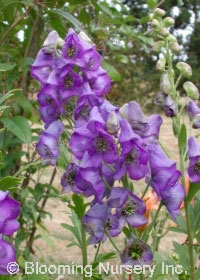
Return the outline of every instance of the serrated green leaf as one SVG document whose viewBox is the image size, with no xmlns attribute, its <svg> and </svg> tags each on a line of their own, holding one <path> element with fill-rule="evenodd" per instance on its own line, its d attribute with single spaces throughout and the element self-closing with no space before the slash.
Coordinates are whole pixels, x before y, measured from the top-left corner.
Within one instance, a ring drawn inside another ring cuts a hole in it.
<svg viewBox="0 0 200 280">
<path fill-rule="evenodd" d="M 9 191 L 13 191 L 17 190 L 16 185 L 17 187 L 21 183 L 24 178 L 19 178 L 8 176 L 6 177 L 4 177 L 0 179 L 0 189 L 4 191 L 9 190 Z"/>
<path fill-rule="evenodd" d="M 120 82 L 121 80 L 121 74 L 117 71 L 115 67 L 108 63 L 104 61 L 103 61 L 102 65 L 104 69 L 106 69 L 108 72 L 108 74 L 113 81 L 115 81 Z"/>
<path fill-rule="evenodd" d="M 8 130 L 19 138 L 23 142 L 27 144 L 30 144 L 32 139 L 32 135 L 30 127 L 27 120 L 24 117 L 18 116 L 11 118 L 1 118 L 0 120 Z"/>
<path fill-rule="evenodd" d="M 55 249 L 54 242 L 49 238 L 49 234 L 46 229 L 43 228 L 45 227 L 40 226 L 37 222 L 35 225 L 39 233 L 50 248 L 53 250 Z"/>
</svg>

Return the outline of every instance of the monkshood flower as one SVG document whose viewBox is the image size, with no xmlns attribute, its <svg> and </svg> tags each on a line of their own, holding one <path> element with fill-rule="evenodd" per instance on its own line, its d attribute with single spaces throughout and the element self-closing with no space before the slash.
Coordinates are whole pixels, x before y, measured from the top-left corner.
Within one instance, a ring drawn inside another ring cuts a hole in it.
<svg viewBox="0 0 200 280">
<path fill-rule="evenodd" d="M 45 124 L 45 129 L 47 129 L 52 122 L 53 124 L 53 122 L 58 120 L 60 116 L 60 109 L 57 108 L 59 107 L 52 105 L 54 104 L 50 104 L 45 106 L 40 106 L 40 114 L 42 119 Z"/>
<path fill-rule="evenodd" d="M 47 129 L 47 130 L 41 133 L 40 139 L 36 146 L 37 150 L 41 157 L 43 157 L 44 161 L 44 163 L 48 163 L 52 165 L 55 165 L 57 160 L 59 156 L 59 148 L 58 146 L 60 137 L 64 130 L 64 126 L 62 122 L 60 121 L 55 121 L 50 124 L 50 125 Z"/>
<path fill-rule="evenodd" d="M 180 207 L 184 199 L 185 195 L 185 191 L 182 185 L 178 181 L 182 173 L 176 169 L 176 163 L 169 159 L 161 149 L 158 145 L 152 145 L 148 147 L 149 155 L 149 160 L 151 172 L 151 185 L 156 192 L 159 198 L 166 207 L 170 214 L 171 214 L 172 218 L 176 220 L 176 215 L 178 215 Z"/>
<path fill-rule="evenodd" d="M 177 115 L 178 111 L 177 106 L 173 99 L 172 99 L 170 95 L 167 95 L 164 100 L 163 106 L 165 114 L 168 117 L 173 117 Z"/>
<path fill-rule="evenodd" d="M 169 188 L 175 186 L 175 185 L 180 177 L 182 175 L 180 171 L 176 169 L 176 163 L 168 158 L 161 148 L 157 145 L 150 145 L 149 147 L 148 145 L 149 158 L 149 162 L 151 173 L 150 177 L 151 181 L 151 185 L 154 189 L 158 195 L 158 196 L 164 198 L 162 199 L 168 198 L 168 196 L 167 192 Z M 165 190 L 166 192 L 166 197 L 165 194 Z"/>
<path fill-rule="evenodd" d="M 189 161 L 190 159 L 189 165 L 188 172 L 191 182 L 200 182 L 200 146 L 197 140 L 194 136 L 191 136 L 188 141 L 189 151 Z"/>
<path fill-rule="evenodd" d="M 100 171 L 99 173 L 99 168 L 94 168 L 92 163 L 91 158 L 87 152 L 85 152 L 84 156 L 80 165 L 80 167 L 77 175 L 75 178 L 76 189 L 75 187 L 73 191 L 80 193 L 81 193 L 87 197 L 93 196 L 94 194 L 95 200 L 95 201 L 100 202 L 103 198 L 105 194 L 105 188 L 101 175 Z"/>
<path fill-rule="evenodd" d="M 160 128 L 163 122 L 163 121 L 160 115 L 154 114 L 148 118 L 148 123 L 149 129 L 144 133 L 141 136 L 143 140 L 146 145 L 155 144 L 157 144 L 159 140 L 159 138 Z"/>
<path fill-rule="evenodd" d="M 2 239 L 2 236 L 0 236 L 0 275 L 5 275 L 9 274 L 7 270 L 7 267 L 8 263 L 12 262 L 16 262 L 16 254 L 14 249 L 12 245 L 13 244 L 8 243 L 7 241 Z"/>
<path fill-rule="evenodd" d="M 133 131 L 130 125 L 127 120 L 122 120 L 120 121 L 121 131 L 119 139 L 120 145 L 121 143 L 122 150 L 116 172 L 115 177 L 118 180 L 128 172 L 129 175 L 131 179 L 135 180 L 139 180 L 143 178 L 144 178 L 148 171 L 148 153 L 146 149 L 146 147 L 139 135 L 133 132 Z"/>
<path fill-rule="evenodd" d="M 59 84 L 59 88 L 61 97 L 63 100 L 64 101 L 70 97 L 75 95 L 79 95 L 81 91 L 81 87 L 83 82 L 82 79 L 83 78 L 73 71 L 73 69 L 71 65 L 67 65 L 63 67 L 60 74 Z"/>
<path fill-rule="evenodd" d="M 130 124 L 133 130 L 138 134 L 147 132 L 149 128 L 148 121 L 147 117 L 144 114 L 140 106 L 137 102 L 133 101 L 132 101 L 127 104 L 124 104 L 122 108 L 121 106 L 120 113 L 121 117 L 125 118 Z"/>
<path fill-rule="evenodd" d="M 19 229 L 20 225 L 18 221 L 17 220 L 18 215 L 19 217 L 20 211 L 20 204 L 19 202 L 15 200 L 10 196 L 8 191 L 4 192 L 0 190 L 0 234 L 6 235 L 9 236 Z M 1 254 L 1 249 L 0 251 L 0 256 Z"/>
<path fill-rule="evenodd" d="M 108 198 L 107 203 L 108 207 L 112 208 L 116 208 L 116 215 L 118 219 L 120 232 L 122 231 L 126 223 L 133 227 L 139 227 L 146 224 L 147 220 L 145 216 L 144 217 L 146 210 L 146 206 L 143 200 L 142 200 L 126 188 L 116 187 L 114 187 L 111 192 L 110 196 Z"/>
<path fill-rule="evenodd" d="M 145 243 L 140 239 L 132 235 L 130 239 L 128 240 L 125 248 L 121 255 L 121 259 L 123 264 L 125 265 L 129 265 L 133 266 L 138 265 L 144 266 L 142 265 L 151 265 L 153 261 L 153 254 L 151 249 L 149 245 Z"/>
<path fill-rule="evenodd" d="M 77 192 L 75 191 L 77 190 L 73 188 L 76 188 L 76 183 L 76 178 L 80 168 L 76 163 L 69 163 L 66 168 L 66 170 L 61 179 L 61 184 L 63 187 L 63 192 L 68 192 L 75 190 L 73 191 Z"/>
<path fill-rule="evenodd" d="M 77 159 L 81 160 L 86 150 L 91 158 L 92 163 L 94 167 L 98 167 L 103 160 L 110 164 L 114 163 L 117 159 L 117 150 L 112 136 L 107 133 L 105 129 L 105 124 L 103 120 L 99 115 L 96 106 L 90 115 L 93 116 L 94 114 L 94 118 L 91 118 L 89 122 L 85 125 L 76 129 L 72 135 L 70 142 L 70 148 L 72 152 L 76 157 Z"/>
<path fill-rule="evenodd" d="M 51 31 L 53 32 L 50 32 L 44 43 L 42 48 L 38 53 L 35 62 L 32 64 L 31 75 L 43 85 L 46 83 L 49 77 L 53 71 L 54 69 L 54 65 L 59 59 L 56 55 L 56 48 L 59 41 L 59 37 L 56 31 Z"/>
<path fill-rule="evenodd" d="M 163 107 L 165 99 L 167 95 L 163 93 L 159 92 L 155 98 L 154 100 L 154 104 L 158 106 Z"/>
<path fill-rule="evenodd" d="M 188 108 L 188 112 L 190 121 L 192 122 L 194 130 L 195 129 L 200 128 L 200 109 L 195 102 L 191 100 L 189 103 Z"/>
<path fill-rule="evenodd" d="M 105 242 L 107 237 L 106 235 L 106 231 L 108 231 L 111 236 L 116 236 L 120 233 L 118 229 L 118 222 L 117 217 L 111 214 L 111 209 L 104 203 L 100 204 L 96 203 L 98 204 L 93 205 L 87 212 L 83 218 L 83 220 L 84 226 L 86 230 L 90 235 L 90 244 L 96 244 L 100 242 L 100 241 Z"/>
</svg>

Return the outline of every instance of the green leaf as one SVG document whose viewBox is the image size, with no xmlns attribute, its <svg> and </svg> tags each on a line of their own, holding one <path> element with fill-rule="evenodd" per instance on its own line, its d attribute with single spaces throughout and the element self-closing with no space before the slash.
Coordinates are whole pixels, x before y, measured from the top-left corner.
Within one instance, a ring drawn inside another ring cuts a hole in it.
<svg viewBox="0 0 200 280">
<path fill-rule="evenodd" d="M 0 189 L 3 191 L 10 190 L 8 191 L 13 191 L 17 190 L 16 186 L 20 184 L 21 184 L 21 183 L 24 178 L 19 178 L 8 176 L 6 177 L 2 177 L 4 178 L 0 179 Z"/>
<path fill-rule="evenodd" d="M 116 56 L 117 61 L 122 63 L 127 64 L 129 63 L 129 60 L 127 56 L 122 54 L 120 54 Z"/>
<path fill-rule="evenodd" d="M 148 1 L 148 5 L 149 9 L 154 9 L 158 3 L 158 1 L 156 0 L 148 0 L 147 3 Z"/>
<path fill-rule="evenodd" d="M 30 144 L 32 139 L 32 135 L 30 127 L 27 120 L 24 117 L 18 116 L 11 118 L 1 118 L 0 120 L 8 130 L 19 138 L 23 142 L 27 144 Z"/>
<path fill-rule="evenodd" d="M 190 185 L 188 194 L 185 200 L 186 203 L 189 203 L 200 189 L 200 182 L 196 183 L 194 183 L 190 182 Z"/>
<path fill-rule="evenodd" d="M 86 209 L 88 204 L 84 204 L 84 202 L 81 196 L 74 194 L 73 193 L 72 198 L 73 202 L 75 206 L 74 208 L 73 206 L 73 209 L 78 217 L 80 218 L 78 219 L 82 219 L 83 215 L 84 217 L 85 211 Z"/>
<path fill-rule="evenodd" d="M 117 71 L 115 67 L 108 63 L 104 61 L 103 61 L 102 65 L 104 69 L 108 70 L 108 74 L 113 81 L 115 81 L 120 82 L 122 77 L 121 78 L 121 74 Z"/>
<path fill-rule="evenodd" d="M 58 32 L 59 36 L 64 37 L 66 33 L 66 28 L 63 23 L 61 17 L 60 17 L 51 11 L 48 11 L 50 22 L 50 23 L 53 28 L 54 29 Z"/>
<path fill-rule="evenodd" d="M 39 233 L 50 248 L 53 250 L 55 249 L 54 242 L 49 238 L 49 234 L 47 230 L 43 227 L 41 226 L 37 223 L 35 225 Z"/>
<path fill-rule="evenodd" d="M 80 31 L 81 31 L 81 26 L 82 26 L 81 22 L 79 22 L 77 18 L 74 17 L 74 16 L 67 12 L 60 9 L 61 10 L 51 10 L 51 12 L 61 16 L 66 19 L 71 23 Z"/>
<path fill-rule="evenodd" d="M 81 239 L 80 234 L 78 230 L 78 228 L 76 228 L 70 225 L 63 223 L 61 223 L 61 226 L 66 229 L 70 231 L 76 239 L 78 242 L 79 246 L 81 246 Z"/>
<path fill-rule="evenodd" d="M 8 71 L 13 69 L 16 65 L 17 64 L 10 64 L 4 63 L 0 63 L 0 72 Z"/>
<path fill-rule="evenodd" d="M 79 15 L 79 20 L 84 24 L 89 24 L 90 22 L 91 17 L 90 16 L 86 11 L 85 9 L 82 9 Z"/>
<path fill-rule="evenodd" d="M 184 152 L 185 149 L 187 144 L 187 130 L 185 124 L 182 124 L 179 135 L 178 140 L 179 150 L 182 152 Z"/>
</svg>

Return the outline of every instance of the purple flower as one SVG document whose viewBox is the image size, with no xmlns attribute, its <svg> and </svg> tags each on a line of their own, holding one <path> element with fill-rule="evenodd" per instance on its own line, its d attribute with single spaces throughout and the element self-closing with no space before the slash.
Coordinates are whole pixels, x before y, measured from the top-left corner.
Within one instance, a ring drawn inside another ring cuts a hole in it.
<svg viewBox="0 0 200 280">
<path fill-rule="evenodd" d="M 60 109 L 57 109 L 59 108 L 51 104 L 50 104 L 46 106 L 41 106 L 40 108 L 40 112 L 43 122 L 44 120 L 45 125 L 45 129 L 47 129 L 51 123 L 54 123 L 52 122 L 57 121 L 60 116 Z"/>
<path fill-rule="evenodd" d="M 122 120 L 120 123 L 121 127 L 121 131 L 119 139 L 119 141 L 122 147 L 122 150 L 116 172 L 115 179 L 119 179 L 123 176 L 128 172 L 130 178 L 134 180 L 138 180 L 144 178 L 148 171 L 148 153 L 146 150 L 145 145 L 142 140 L 138 135 L 134 133 L 130 125 L 127 120 Z"/>
<path fill-rule="evenodd" d="M 4 275 L 9 274 L 7 270 L 7 267 L 8 263 L 12 262 L 16 262 L 16 254 L 14 249 L 12 245 L 6 241 L 1 238 L 3 237 L 0 237 L 0 275 Z"/>
<path fill-rule="evenodd" d="M 12 198 L 10 196 L 8 191 L 4 192 L 0 190 L 0 234 L 6 235 L 9 236 L 19 229 L 20 225 L 18 221 L 17 220 L 18 215 L 19 217 L 20 211 L 20 203 Z M 1 249 L 0 251 L 0 257 L 1 255 Z"/>
<path fill-rule="evenodd" d="M 170 187 L 173 187 L 177 182 L 181 175 L 182 175 L 180 171 L 176 169 L 176 163 L 169 159 L 163 151 L 158 145 L 151 145 L 148 147 L 149 155 L 149 161 L 151 172 L 151 185 L 154 189 L 158 195 L 158 196 L 163 198 L 164 199 L 168 197 L 167 193 Z M 165 194 L 165 190 L 166 192 L 166 197 Z"/>
<path fill-rule="evenodd" d="M 173 99 L 172 99 L 170 95 L 169 95 L 165 97 L 163 105 L 164 111 L 166 116 L 169 117 L 173 117 L 177 115 L 178 111 L 177 106 Z"/>
<path fill-rule="evenodd" d="M 48 84 L 44 86 L 38 95 L 38 100 L 40 105 L 42 106 L 46 106 L 50 105 L 55 108 L 58 112 L 59 113 L 63 113 L 62 102 L 60 98 L 58 88 L 54 85 L 52 85 Z"/>
<path fill-rule="evenodd" d="M 120 115 L 127 120 L 130 124 L 135 133 L 139 134 L 147 132 L 149 128 L 148 120 L 146 116 L 144 114 L 141 108 L 137 102 L 133 101 L 132 101 L 127 104 L 123 105 L 123 106 L 120 110 Z"/>
<path fill-rule="evenodd" d="M 141 239 L 134 237 L 134 235 L 133 234 L 129 240 L 128 240 L 125 248 L 121 255 L 121 259 L 123 264 L 126 265 L 132 265 L 130 266 L 138 265 L 142 265 L 140 266 L 147 265 L 151 265 L 153 261 L 153 254 L 151 249 L 149 245 L 143 242 Z"/>
<path fill-rule="evenodd" d="M 191 182 L 200 182 L 200 146 L 197 140 L 194 136 L 191 136 L 188 141 L 189 151 L 189 161 L 190 159 L 189 165 L 188 172 Z"/>
<path fill-rule="evenodd" d="M 81 69 L 84 71 L 97 71 L 100 66 L 102 62 L 102 59 L 100 55 L 95 49 L 94 47 L 85 52 L 82 58 L 82 59 L 84 63 L 83 67 Z"/>
<path fill-rule="evenodd" d="M 185 195 L 185 191 L 182 185 L 178 181 L 182 173 L 176 169 L 176 164 L 166 156 L 159 146 L 155 145 L 151 145 L 148 149 L 149 149 L 149 160 L 151 172 L 151 185 L 156 192 L 159 197 L 168 210 L 174 220 L 176 220 L 176 217 L 179 213 L 180 206 L 184 199 Z"/>
<path fill-rule="evenodd" d="M 155 98 L 154 100 L 154 104 L 158 106 L 163 107 L 165 99 L 167 95 L 163 94 L 164 93 L 159 92 Z"/>
<path fill-rule="evenodd" d="M 72 66 L 70 65 L 66 65 L 62 70 L 60 74 L 60 78 L 59 83 L 60 94 L 63 100 L 65 100 L 72 96 L 77 95 L 79 95 L 81 91 L 82 82 L 82 78 L 72 70 Z"/>
<path fill-rule="evenodd" d="M 112 236 L 116 236 L 120 233 L 118 229 L 118 222 L 116 216 L 112 215 L 111 211 L 105 203 L 100 204 L 96 203 L 98 204 L 93 205 L 87 212 L 83 218 L 83 222 L 86 230 L 91 236 L 90 239 L 90 244 L 96 244 L 103 240 L 103 243 L 106 239 L 106 229 L 110 234 Z"/>
<path fill-rule="evenodd" d="M 73 153 L 77 159 L 82 159 L 86 150 L 91 158 L 93 166 L 97 167 L 101 164 L 102 160 L 110 164 L 114 163 L 117 159 L 117 150 L 112 136 L 107 133 L 104 128 L 105 125 L 103 120 L 100 115 L 98 117 L 98 111 L 95 107 L 91 114 L 93 117 L 93 112 L 97 112 L 96 117 L 94 114 L 94 118 L 91 118 L 87 126 L 83 126 L 76 129 L 72 135 L 70 143 L 70 147 Z"/>
<path fill-rule="evenodd" d="M 189 118 L 193 125 L 193 128 L 198 129 L 196 128 L 200 128 L 200 109 L 195 102 L 191 100 L 189 103 L 188 108 L 188 110 Z"/>
<path fill-rule="evenodd" d="M 37 150 L 40 155 L 40 156 L 44 158 L 44 163 L 48 163 L 52 165 L 55 165 L 57 160 L 59 156 L 59 150 L 58 145 L 60 137 L 64 130 L 64 126 L 62 122 L 60 121 L 53 121 L 55 122 L 51 123 L 47 130 L 41 133 L 40 139 L 36 146 Z"/>
<path fill-rule="evenodd" d="M 115 106 L 110 103 L 109 101 L 105 100 L 104 101 L 99 107 L 99 110 L 105 122 L 107 122 L 107 121 L 109 117 L 110 113 L 114 111 L 115 112 L 118 114 L 119 114 L 119 110 L 118 107 Z M 120 117 L 119 115 L 119 119 L 121 119 Z"/>
<path fill-rule="evenodd" d="M 144 215 L 146 211 L 146 206 L 143 200 L 142 200 L 126 188 L 116 187 L 114 187 L 111 192 L 110 196 L 108 198 L 107 203 L 108 207 L 112 208 L 116 208 L 116 215 L 118 219 L 119 223 L 119 230 L 122 231 L 126 223 L 126 222 L 132 226 L 133 227 L 139 227 L 146 224 L 148 222 L 147 221 Z"/>
<path fill-rule="evenodd" d="M 78 173 L 80 167 L 77 164 L 73 163 L 69 163 L 66 168 L 66 170 L 61 179 L 61 184 L 63 187 L 64 188 L 63 191 L 66 192 L 72 191 L 75 187 L 76 183 L 76 177 Z"/>
<path fill-rule="evenodd" d="M 163 121 L 160 115 L 154 114 L 148 118 L 148 125 L 149 129 L 143 134 L 141 136 L 146 145 L 154 144 L 157 144 L 159 139 L 160 128 L 163 122 Z"/>
</svg>

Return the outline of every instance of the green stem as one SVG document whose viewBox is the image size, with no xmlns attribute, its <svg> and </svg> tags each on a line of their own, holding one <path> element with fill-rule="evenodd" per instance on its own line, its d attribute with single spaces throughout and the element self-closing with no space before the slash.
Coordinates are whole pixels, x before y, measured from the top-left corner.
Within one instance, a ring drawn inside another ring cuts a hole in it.
<svg viewBox="0 0 200 280">
<path fill-rule="evenodd" d="M 87 243 L 85 229 L 82 221 L 81 226 L 81 231 L 82 247 L 82 257 L 83 267 L 85 267 L 86 266 L 88 262 L 87 253 Z M 87 279 L 86 278 L 84 272 L 83 275 L 83 280 Z"/>
<path fill-rule="evenodd" d="M 101 246 L 101 242 L 99 242 L 98 246 L 94 259 L 93 263 L 95 263 L 96 260 L 99 253 L 100 248 Z"/>
<path fill-rule="evenodd" d="M 141 198 L 142 200 L 144 198 L 151 184 L 152 180 L 150 180 L 147 185 L 145 189 Z"/>
<path fill-rule="evenodd" d="M 110 232 L 106 232 L 108 238 L 112 245 L 118 253 L 120 256 L 120 251 L 119 250 L 115 244 L 109 233 Z"/>
</svg>

